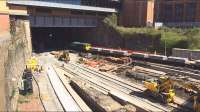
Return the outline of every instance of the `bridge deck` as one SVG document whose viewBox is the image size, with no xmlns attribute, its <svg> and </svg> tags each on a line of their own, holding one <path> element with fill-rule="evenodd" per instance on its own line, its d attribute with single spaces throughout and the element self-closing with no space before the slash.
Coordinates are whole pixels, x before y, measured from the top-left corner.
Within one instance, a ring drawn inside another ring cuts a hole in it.
<svg viewBox="0 0 200 112">
<path fill-rule="evenodd" d="M 42 7 L 57 8 L 66 9 L 81 10 L 90 11 L 105 12 L 110 13 L 114 13 L 118 12 L 115 10 L 117 9 L 111 8 L 95 7 L 91 6 L 75 5 L 73 4 L 61 3 L 57 3 L 42 1 L 22 1 L 10 0 L 6 2 L 9 4 L 17 5 L 30 6 L 37 6 Z"/>
</svg>

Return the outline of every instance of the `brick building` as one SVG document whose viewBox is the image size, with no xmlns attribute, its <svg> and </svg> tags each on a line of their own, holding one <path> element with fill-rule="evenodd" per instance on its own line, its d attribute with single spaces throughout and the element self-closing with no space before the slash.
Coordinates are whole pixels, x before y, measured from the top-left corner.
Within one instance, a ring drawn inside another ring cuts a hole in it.
<svg viewBox="0 0 200 112">
<path fill-rule="evenodd" d="M 160 22 L 168 26 L 200 26 L 200 0 L 122 0 L 122 6 L 120 12 L 120 25 L 128 27 L 136 26 L 137 27 L 144 26 L 148 26 L 152 25 L 156 22 Z"/>
<path fill-rule="evenodd" d="M 128 27 L 137 26 L 137 27 L 144 26 L 152 25 L 153 24 L 154 14 L 154 3 L 153 1 L 141 0 L 122 0 L 121 7 L 120 12 L 119 10 L 120 16 L 119 23 L 120 25 Z"/>
<path fill-rule="evenodd" d="M 156 0 L 155 5 L 155 22 L 162 22 L 169 26 L 200 26 L 200 12 L 199 14 L 200 8 L 200 0 Z"/>
</svg>

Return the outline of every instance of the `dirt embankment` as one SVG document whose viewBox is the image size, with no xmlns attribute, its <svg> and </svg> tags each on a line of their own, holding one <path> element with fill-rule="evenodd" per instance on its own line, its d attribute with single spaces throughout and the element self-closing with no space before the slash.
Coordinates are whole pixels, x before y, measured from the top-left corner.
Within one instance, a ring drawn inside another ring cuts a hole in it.
<svg viewBox="0 0 200 112">
<path fill-rule="evenodd" d="M 152 51 L 156 50 L 162 46 L 160 42 L 161 36 L 159 35 L 155 35 L 151 37 L 151 35 L 142 34 L 128 35 L 122 35 L 114 29 L 113 28 L 108 26 L 103 23 L 100 23 L 98 27 L 91 29 L 93 30 L 88 30 L 88 32 L 84 35 L 85 41 L 86 42 L 92 43 L 94 45 L 109 47 L 116 48 L 121 48 L 134 50 L 147 51 Z"/>
</svg>

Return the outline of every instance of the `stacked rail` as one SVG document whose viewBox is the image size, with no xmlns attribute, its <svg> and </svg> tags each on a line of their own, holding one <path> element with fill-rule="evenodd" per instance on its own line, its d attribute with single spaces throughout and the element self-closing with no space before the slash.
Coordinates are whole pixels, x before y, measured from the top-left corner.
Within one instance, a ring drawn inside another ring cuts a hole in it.
<svg viewBox="0 0 200 112">
<path fill-rule="evenodd" d="M 172 107 L 167 107 L 162 105 L 158 103 L 155 103 L 145 99 L 138 96 L 132 95 L 129 93 L 134 92 L 142 92 L 146 89 L 138 85 L 132 84 L 129 82 L 123 80 L 118 77 L 115 77 L 111 75 L 105 74 L 82 65 L 71 63 L 68 64 L 65 64 L 65 67 L 61 68 L 64 70 L 68 73 L 83 80 L 85 80 L 91 83 L 106 93 L 107 92 L 111 95 L 125 101 L 130 103 L 141 109 L 145 110 L 146 111 L 169 111 L 175 109 Z"/>
</svg>

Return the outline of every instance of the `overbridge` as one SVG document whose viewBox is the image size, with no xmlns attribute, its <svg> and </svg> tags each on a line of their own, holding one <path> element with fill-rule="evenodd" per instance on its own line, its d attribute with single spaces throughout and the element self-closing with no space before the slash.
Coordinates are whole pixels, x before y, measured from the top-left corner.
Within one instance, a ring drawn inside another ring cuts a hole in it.
<svg viewBox="0 0 200 112">
<path fill-rule="evenodd" d="M 7 0 L 6 3 L 9 9 L 8 14 L 9 12 L 9 17 L 11 25 L 11 30 L 16 31 L 13 26 L 18 25 L 19 21 L 28 21 L 29 23 L 32 46 L 35 51 L 42 51 L 53 49 L 62 49 L 67 47 L 71 42 L 76 41 L 83 41 L 87 42 L 88 38 L 95 37 L 96 28 L 100 28 L 98 27 L 103 23 L 101 22 L 104 18 L 113 13 L 117 13 L 118 12 L 116 7 L 120 4 L 118 0 L 23 0 L 19 1 L 15 0 Z"/>
<path fill-rule="evenodd" d="M 100 20 L 107 15 L 111 13 L 115 13 L 118 11 L 114 8 L 110 7 L 107 7 L 110 5 L 104 5 L 104 7 L 101 7 L 97 5 L 92 4 L 90 5 L 85 2 L 81 3 L 81 1 L 75 0 L 73 2 L 70 0 L 57 0 L 59 1 L 53 0 L 48 1 L 46 0 L 40 0 L 22 1 L 10 0 L 6 2 L 13 8 L 24 7 L 27 9 L 27 14 L 18 14 L 19 17 L 19 15 L 28 16 L 29 19 L 31 24 L 31 27 L 95 27 L 98 25 L 98 21 Z M 106 2 L 109 4 L 112 2 Z M 16 13 L 15 13 L 11 15 L 16 15 Z"/>
</svg>

